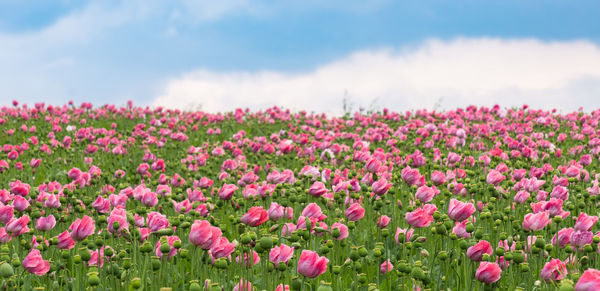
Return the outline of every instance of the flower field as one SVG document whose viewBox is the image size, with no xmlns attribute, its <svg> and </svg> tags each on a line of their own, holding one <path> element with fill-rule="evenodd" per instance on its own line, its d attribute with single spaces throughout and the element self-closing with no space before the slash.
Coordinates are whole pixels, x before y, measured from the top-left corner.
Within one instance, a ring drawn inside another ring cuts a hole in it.
<svg viewBox="0 0 600 291">
<path fill-rule="evenodd" d="M 107 105 L 95 107 L 91 104 L 52 106 L 41 103 L 29 106 L 16 103 L 0 108 L 0 290 L 487 290 L 600 290 L 600 225 L 598 219 L 600 164 L 600 111 L 563 113 L 528 108 L 474 107 L 445 111 L 381 112 L 334 117 L 319 113 L 295 112 L 275 107 L 260 111 L 237 110 L 226 113 L 190 112 L 160 108 Z"/>
</svg>

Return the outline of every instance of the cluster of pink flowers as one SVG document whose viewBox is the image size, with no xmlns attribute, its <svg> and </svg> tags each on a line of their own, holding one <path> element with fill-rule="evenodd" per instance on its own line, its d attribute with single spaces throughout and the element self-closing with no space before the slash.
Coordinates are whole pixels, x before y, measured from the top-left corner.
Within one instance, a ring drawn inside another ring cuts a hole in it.
<svg viewBox="0 0 600 291">
<path fill-rule="evenodd" d="M 52 106 L 41 103 L 31 107 L 17 104 L 0 108 L 0 181 L 0 244 L 26 246 L 21 265 L 27 272 L 40 276 L 57 271 L 44 258 L 55 254 L 46 250 L 91 248 L 87 266 L 102 266 L 105 260 L 117 261 L 113 247 L 96 242 L 109 237 L 121 247 L 134 241 L 156 256 L 172 262 L 172 258 L 193 249 L 203 253 L 217 268 L 237 263 L 245 269 L 271 262 L 274 268 L 307 278 L 330 277 L 333 270 L 353 268 L 373 283 L 384 283 L 364 269 L 375 267 L 382 276 L 411 276 L 415 288 L 443 289 L 442 283 L 432 283 L 422 272 L 460 285 L 471 279 L 455 279 L 456 274 L 432 267 L 436 258 L 449 256 L 452 263 L 465 259 L 475 280 L 501 288 L 516 286 L 503 277 L 507 270 L 537 268 L 532 276 L 547 285 L 575 279 L 574 290 L 598 290 L 600 274 L 596 269 L 600 251 L 600 232 L 597 213 L 600 190 L 600 110 L 560 114 L 553 110 L 536 110 L 528 108 L 470 107 L 440 112 L 423 110 L 401 113 L 385 109 L 380 112 L 337 117 L 286 110 L 276 107 L 254 112 L 240 109 L 229 113 L 188 112 L 158 108 L 106 105 L 95 109 L 91 104 Z M 236 276 L 234 290 L 247 290 L 254 283 Z M 282 284 L 276 290 L 289 290 L 289 286 Z"/>
</svg>

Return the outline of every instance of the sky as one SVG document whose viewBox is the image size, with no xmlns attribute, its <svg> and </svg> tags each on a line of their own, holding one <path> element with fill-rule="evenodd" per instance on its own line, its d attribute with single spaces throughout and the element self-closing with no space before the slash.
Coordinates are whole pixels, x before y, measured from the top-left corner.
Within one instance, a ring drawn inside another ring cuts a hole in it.
<svg viewBox="0 0 600 291">
<path fill-rule="evenodd" d="M 217 112 L 242 108 L 261 109 L 276 105 L 292 109 L 339 114 L 346 108 L 353 110 L 379 110 L 450 109 L 472 105 L 530 106 L 565 111 L 582 109 L 589 111 L 600 107 L 600 1 L 417 1 L 355 0 L 305 1 L 184 0 L 82 1 L 0 0 L 0 105 L 7 105 L 13 100 L 28 103 L 64 104 L 69 101 L 120 105 L 131 99 L 135 104 Z"/>
</svg>

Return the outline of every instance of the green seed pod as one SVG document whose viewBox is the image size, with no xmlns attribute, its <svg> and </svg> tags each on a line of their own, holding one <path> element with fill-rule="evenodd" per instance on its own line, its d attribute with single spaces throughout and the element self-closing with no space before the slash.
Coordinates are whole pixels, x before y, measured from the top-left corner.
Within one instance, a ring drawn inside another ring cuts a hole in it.
<svg viewBox="0 0 600 291">
<path fill-rule="evenodd" d="M 483 230 L 481 229 L 477 229 L 474 234 L 475 238 L 478 239 L 482 239 L 484 234 Z"/>
<path fill-rule="evenodd" d="M 328 240 L 326 244 L 329 249 L 330 247 L 330 249 L 334 247 L 334 244 L 332 240 Z"/>
<path fill-rule="evenodd" d="M 130 285 L 133 289 L 137 290 L 138 288 L 139 290 L 142 284 L 141 283 L 141 279 L 137 277 L 131 280 Z"/>
<path fill-rule="evenodd" d="M 176 240 L 175 242 L 174 240 L 173 247 L 173 248 L 178 249 L 180 249 L 182 245 L 182 244 L 181 240 Z"/>
<path fill-rule="evenodd" d="M 566 253 L 571 253 L 573 252 L 572 248 L 570 244 L 566 244 L 564 249 Z"/>
<path fill-rule="evenodd" d="M 382 236 L 385 238 L 389 236 L 389 229 L 385 228 L 381 231 Z"/>
<path fill-rule="evenodd" d="M 152 246 L 149 241 L 145 241 L 147 242 L 144 242 L 140 248 L 140 251 L 143 253 L 148 253 L 152 251 Z"/>
<path fill-rule="evenodd" d="M 447 229 L 447 227 L 442 223 L 437 223 L 435 227 L 431 227 L 430 230 L 432 234 L 442 234 L 442 235 L 446 233 Z"/>
<path fill-rule="evenodd" d="M 489 254 L 485 253 L 484 255 L 483 253 L 482 260 L 483 261 L 490 261 L 491 258 Z"/>
<path fill-rule="evenodd" d="M 153 271 L 156 271 L 160 269 L 161 265 L 161 263 L 158 257 L 153 256 L 151 260 L 151 266 Z"/>
<path fill-rule="evenodd" d="M 317 289 L 317 291 L 333 291 L 332 286 L 331 288 L 331 283 L 325 282 L 321 282 L 320 286 Z"/>
<path fill-rule="evenodd" d="M 440 253 L 439 251 L 438 257 L 441 261 L 445 261 L 447 259 L 448 255 L 446 251 L 441 251 Z"/>
<path fill-rule="evenodd" d="M 382 252 L 381 249 L 377 248 L 373 250 L 373 253 L 374 257 L 378 258 L 382 256 Z"/>
<path fill-rule="evenodd" d="M 296 276 L 292 278 L 291 289 L 294 290 L 298 291 L 302 289 L 302 281 Z"/>
<path fill-rule="evenodd" d="M 161 229 L 155 232 L 155 234 L 157 234 L 161 236 L 168 236 L 173 235 L 173 229 L 171 228 L 163 228 L 165 229 Z"/>
<path fill-rule="evenodd" d="M 226 259 L 223 258 L 221 258 L 216 261 L 215 262 L 215 266 L 220 269 L 226 269 L 228 264 Z"/>
<path fill-rule="evenodd" d="M 243 234 L 241 237 L 241 242 L 244 244 L 248 244 L 252 241 L 250 235 L 246 234 Z"/>
<path fill-rule="evenodd" d="M 359 247 L 358 251 L 360 256 L 363 257 L 367 256 L 368 254 L 368 253 L 367 249 L 363 246 Z"/>
<path fill-rule="evenodd" d="M 562 217 L 557 215 L 557 216 L 554 217 L 553 220 L 554 223 L 559 224 L 562 222 Z"/>
<path fill-rule="evenodd" d="M 327 245 L 323 245 L 319 247 L 318 253 L 321 255 L 323 255 L 328 253 L 330 249 L 329 248 Z"/>
<path fill-rule="evenodd" d="M 546 243 L 545 239 L 541 237 L 538 237 L 535 242 L 534 245 L 539 248 L 544 248 Z"/>
<path fill-rule="evenodd" d="M 363 266 L 361 262 L 360 261 L 357 261 L 353 262 L 353 264 L 354 270 L 359 271 L 361 270 Z"/>
<path fill-rule="evenodd" d="M 405 261 L 401 261 L 398 266 L 398 270 L 403 273 L 407 274 L 411 272 L 412 269 L 409 267 Z"/>
<path fill-rule="evenodd" d="M 112 227 L 115 231 L 119 229 L 120 227 L 120 223 L 118 221 L 114 221 L 112 225 Z"/>
<path fill-rule="evenodd" d="M 520 264 L 524 262 L 525 257 L 523 253 L 519 252 L 515 252 L 513 255 L 513 261 L 518 264 Z"/>
<path fill-rule="evenodd" d="M 130 268 L 131 268 L 132 262 L 131 263 L 131 258 L 123 258 L 123 267 L 126 271 L 127 270 Z"/>
<path fill-rule="evenodd" d="M 272 238 L 268 236 L 264 236 L 266 237 L 262 237 L 259 242 L 260 247 L 265 250 L 269 250 L 272 248 L 273 244 Z"/>
<path fill-rule="evenodd" d="M 171 248 L 169 244 L 168 243 L 164 243 L 160 245 L 160 251 L 162 254 L 166 254 L 170 252 Z"/>
<path fill-rule="evenodd" d="M 2 263 L 0 266 L 0 276 L 2 276 L 4 278 L 8 278 L 14 275 L 14 270 L 12 266 L 10 264 L 6 263 Z"/>
<path fill-rule="evenodd" d="M 517 241 L 515 245 L 515 249 L 518 250 L 523 250 L 523 243 L 519 241 Z"/>
<path fill-rule="evenodd" d="M 560 291 L 575 291 L 573 284 L 573 282 L 569 280 L 562 280 L 560 285 L 559 286 L 557 290 Z"/>
<path fill-rule="evenodd" d="M 90 260 L 91 259 L 91 255 L 90 251 L 86 248 L 82 248 L 81 250 L 80 248 L 79 254 L 82 260 L 86 262 Z"/>
<path fill-rule="evenodd" d="M 410 274 L 412 278 L 419 280 L 423 280 L 426 276 L 424 272 L 421 268 L 417 267 L 413 267 L 411 270 Z"/>
<path fill-rule="evenodd" d="M 357 249 L 353 248 L 350 252 L 350 259 L 353 261 L 355 261 L 359 259 L 360 257 L 360 255 Z"/>
<path fill-rule="evenodd" d="M 304 230 L 300 231 L 300 234 L 303 240 L 308 241 L 310 238 L 310 234 L 308 230 Z"/>
<path fill-rule="evenodd" d="M 194 282 L 190 284 L 189 290 L 192 291 L 201 291 L 202 289 L 202 288 L 198 282 Z"/>
<path fill-rule="evenodd" d="M 348 225 L 349 230 L 353 230 L 355 227 L 355 222 L 353 221 L 349 221 L 347 227 Z"/>
<path fill-rule="evenodd" d="M 366 274 L 362 273 L 360 273 L 358 277 L 358 282 L 361 284 L 365 284 L 367 282 L 367 278 Z"/>
<path fill-rule="evenodd" d="M 337 239 L 338 238 L 341 236 L 341 232 L 340 232 L 339 228 L 334 228 L 332 232 L 332 236 Z"/>
<path fill-rule="evenodd" d="M 443 225 L 444 225 L 445 229 L 445 230 L 449 230 L 453 228 L 454 226 L 454 225 L 453 221 L 449 220 L 445 221 Z"/>
<path fill-rule="evenodd" d="M 112 248 L 108 246 L 106 247 L 105 247 L 104 251 L 104 255 L 108 257 L 112 257 L 114 254 L 114 252 Z"/>
<path fill-rule="evenodd" d="M 89 276 L 88 277 L 88 282 L 90 286 L 98 286 L 100 283 L 100 279 L 98 275 L 97 274 L 93 274 Z"/>
<path fill-rule="evenodd" d="M 189 251 L 188 250 L 184 248 L 185 249 L 180 249 L 179 254 L 180 257 L 185 259 L 188 258 L 189 254 Z"/>
</svg>

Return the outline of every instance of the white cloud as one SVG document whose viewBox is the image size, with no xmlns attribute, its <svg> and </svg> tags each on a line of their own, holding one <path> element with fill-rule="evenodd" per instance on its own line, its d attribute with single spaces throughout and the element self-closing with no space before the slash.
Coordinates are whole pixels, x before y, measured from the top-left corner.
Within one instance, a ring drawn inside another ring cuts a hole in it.
<svg viewBox="0 0 600 291">
<path fill-rule="evenodd" d="M 13 98 L 28 102 L 46 101 L 53 103 L 60 103 L 73 98 L 88 101 L 89 95 L 98 96 L 98 89 L 105 90 L 112 90 L 113 100 L 121 97 L 126 88 L 108 89 L 104 83 L 106 79 L 101 75 L 115 75 L 123 71 L 122 65 L 133 65 L 116 59 L 112 64 L 98 64 L 98 59 L 111 60 L 112 56 L 102 51 L 110 42 L 115 46 L 122 46 L 122 50 L 129 50 L 136 36 L 124 37 L 137 27 L 144 26 L 150 29 L 164 27 L 164 37 L 176 36 L 178 27 L 193 25 L 219 20 L 231 13 L 244 13 L 253 9 L 245 0 L 235 0 L 211 1 L 207 0 L 179 2 L 167 0 L 128 0 L 126 1 L 94 1 L 59 17 L 53 22 L 36 30 L 20 31 L 0 31 L 0 80 L 4 80 L 0 89 L 0 104 L 8 103 Z M 121 43 L 121 39 L 133 39 L 129 42 Z M 128 85 L 133 84 L 129 73 Z"/>
<path fill-rule="evenodd" d="M 453 108 L 472 104 L 485 105 L 519 106 L 525 103 L 535 107 L 575 110 L 582 105 L 586 111 L 599 106 L 600 94 L 600 48 L 589 41 L 546 42 L 530 39 L 509 40 L 485 38 L 470 39 L 461 38 L 450 41 L 428 40 L 415 49 L 384 49 L 360 51 L 336 61 L 320 66 L 309 72 L 296 73 L 273 71 L 247 72 L 243 71 L 221 72 L 199 69 L 171 79 L 166 83 L 163 93 L 154 100 L 153 105 L 175 107 L 184 109 L 199 106 L 208 111 L 218 111 L 231 110 L 238 107 L 263 108 L 274 105 L 333 113 L 340 113 L 342 109 L 342 100 L 346 91 L 354 103 L 368 107 L 372 103 L 397 110 L 425 108 L 432 109 L 440 99 L 442 108 Z"/>
</svg>

